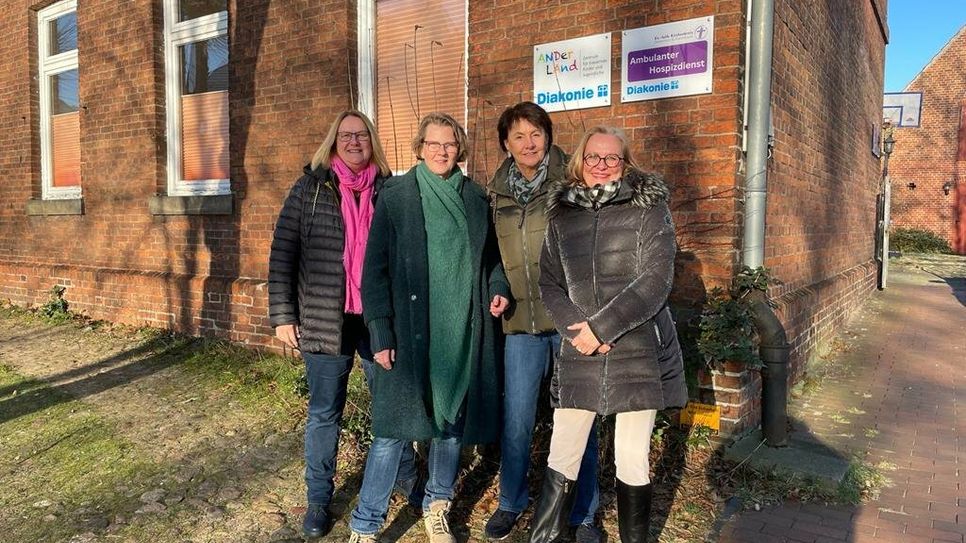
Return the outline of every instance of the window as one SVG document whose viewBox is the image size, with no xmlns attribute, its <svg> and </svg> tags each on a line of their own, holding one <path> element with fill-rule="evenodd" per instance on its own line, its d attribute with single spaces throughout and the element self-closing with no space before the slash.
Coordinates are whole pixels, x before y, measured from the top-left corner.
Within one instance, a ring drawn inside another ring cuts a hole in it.
<svg viewBox="0 0 966 543">
<path fill-rule="evenodd" d="M 63 0 L 38 12 L 38 57 L 39 75 L 42 197 L 46 200 L 61 199 L 76 199 L 81 197 L 80 150 L 79 83 L 77 40 L 78 30 L 76 10 L 76 0 Z"/>
<path fill-rule="evenodd" d="M 359 4 L 360 70 L 360 109 L 372 114 L 390 165 L 394 171 L 406 171 L 416 160 L 411 151 L 411 142 L 416 132 L 420 118 L 431 111 L 442 111 L 448 113 L 465 126 L 467 89 L 466 78 L 467 46 L 466 42 L 467 0 L 361 0 Z"/>
<path fill-rule="evenodd" d="M 165 68 L 168 194 L 174 196 L 227 194 L 230 190 L 229 157 L 228 72 L 227 0 L 164 0 L 165 34 Z"/>
</svg>

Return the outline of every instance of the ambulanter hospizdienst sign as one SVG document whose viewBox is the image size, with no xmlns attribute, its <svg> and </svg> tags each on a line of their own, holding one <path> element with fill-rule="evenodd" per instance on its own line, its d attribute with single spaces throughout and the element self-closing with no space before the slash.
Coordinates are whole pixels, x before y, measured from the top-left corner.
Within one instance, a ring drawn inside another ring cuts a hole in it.
<svg viewBox="0 0 966 543">
<path fill-rule="evenodd" d="M 622 35 L 622 57 L 621 102 L 628 102 L 710 93 L 712 89 L 712 69 L 714 17 L 709 16 L 624 31 Z"/>
</svg>

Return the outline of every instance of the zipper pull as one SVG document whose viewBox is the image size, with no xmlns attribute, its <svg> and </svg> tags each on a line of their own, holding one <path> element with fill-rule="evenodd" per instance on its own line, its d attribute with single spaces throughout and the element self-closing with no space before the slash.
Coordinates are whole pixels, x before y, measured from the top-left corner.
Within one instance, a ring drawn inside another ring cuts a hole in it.
<svg viewBox="0 0 966 543">
<path fill-rule="evenodd" d="M 526 205 L 528 206 L 523 206 L 523 211 L 518 225 L 518 229 L 522 229 L 522 228 L 524 224 L 527 213 L 528 207 L 530 206 Z"/>
</svg>

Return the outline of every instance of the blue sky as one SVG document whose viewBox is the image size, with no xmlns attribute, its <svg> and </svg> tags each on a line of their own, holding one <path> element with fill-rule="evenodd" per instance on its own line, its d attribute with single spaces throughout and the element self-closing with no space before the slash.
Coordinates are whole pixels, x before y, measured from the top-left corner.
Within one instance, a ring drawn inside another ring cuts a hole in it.
<svg viewBox="0 0 966 543">
<path fill-rule="evenodd" d="M 900 91 L 919 73 L 950 39 L 966 22 L 966 0 L 888 0 L 888 23 L 890 34 L 890 42 L 886 48 L 885 71 L 885 92 Z"/>
</svg>

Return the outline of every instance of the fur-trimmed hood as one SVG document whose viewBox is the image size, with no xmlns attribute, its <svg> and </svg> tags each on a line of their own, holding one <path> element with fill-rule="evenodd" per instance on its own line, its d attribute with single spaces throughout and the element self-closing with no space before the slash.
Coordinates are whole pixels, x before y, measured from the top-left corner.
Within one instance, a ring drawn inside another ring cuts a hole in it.
<svg viewBox="0 0 966 543">
<path fill-rule="evenodd" d="M 654 172 L 644 172 L 633 169 L 623 176 L 618 194 L 605 205 L 613 204 L 631 200 L 632 204 L 643 209 L 648 209 L 662 202 L 668 202 L 670 198 L 670 192 L 662 176 Z M 571 187 L 572 183 L 559 181 L 552 186 L 548 194 L 547 213 L 551 217 L 555 215 L 560 205 L 571 205 L 563 200 L 564 196 Z"/>
</svg>

